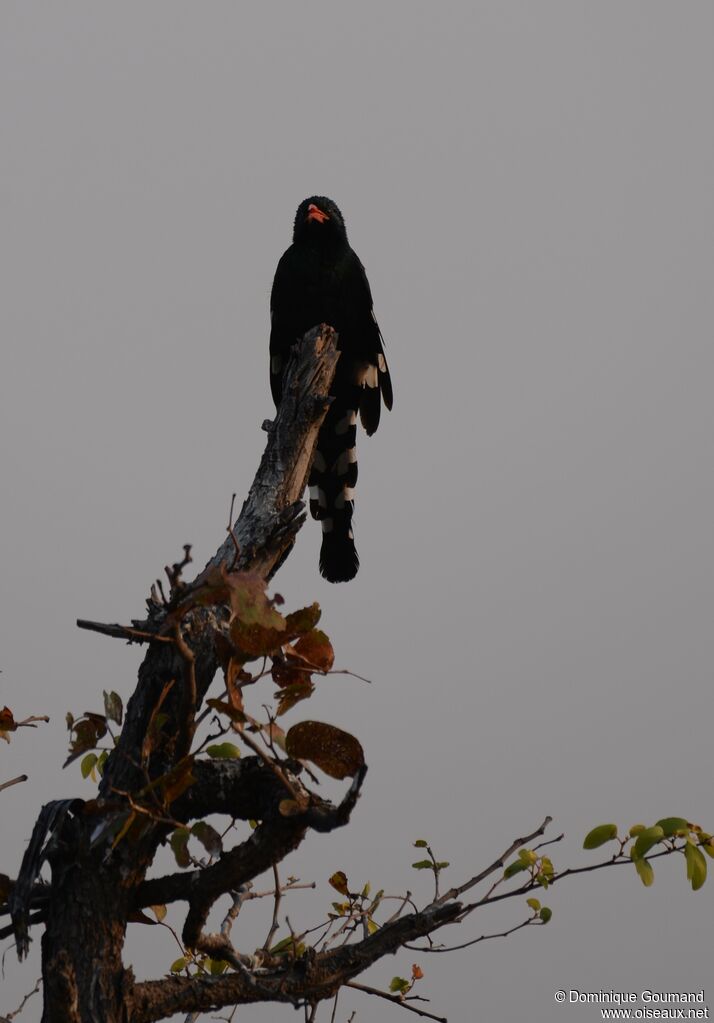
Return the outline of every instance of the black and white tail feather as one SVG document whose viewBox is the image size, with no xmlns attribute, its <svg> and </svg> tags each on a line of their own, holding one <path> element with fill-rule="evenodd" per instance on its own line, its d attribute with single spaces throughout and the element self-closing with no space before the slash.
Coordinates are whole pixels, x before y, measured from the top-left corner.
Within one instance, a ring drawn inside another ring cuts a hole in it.
<svg viewBox="0 0 714 1023">
<path fill-rule="evenodd" d="M 342 217 L 334 202 L 323 197 L 312 197 L 301 204 L 296 215 L 294 240 L 277 267 L 271 299 L 271 389 L 277 405 L 282 394 L 282 374 L 290 346 L 311 327 L 325 321 L 337 329 L 340 354 L 332 390 L 333 400 L 320 431 L 309 482 L 311 515 L 321 522 L 323 534 L 320 556 L 320 573 L 330 582 L 347 581 L 355 577 L 360 565 L 353 534 L 354 492 L 357 480 L 356 430 L 358 417 L 368 435 L 372 435 L 379 425 L 382 400 L 388 410 L 392 408 L 393 392 L 382 339 L 372 307 L 371 293 L 364 268 L 348 243 Z"/>
</svg>

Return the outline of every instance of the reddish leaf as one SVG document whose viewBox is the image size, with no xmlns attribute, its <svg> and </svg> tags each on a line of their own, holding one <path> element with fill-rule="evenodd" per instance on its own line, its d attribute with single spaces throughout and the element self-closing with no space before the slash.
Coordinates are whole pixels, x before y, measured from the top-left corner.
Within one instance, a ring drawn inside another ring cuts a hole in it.
<svg viewBox="0 0 714 1023">
<path fill-rule="evenodd" d="M 277 715 L 281 716 L 299 702 L 310 697 L 314 691 L 315 687 L 310 681 L 294 684 L 282 689 L 277 692 L 278 701 Z"/>
<path fill-rule="evenodd" d="M 292 727 L 288 732 L 286 738 L 286 750 L 289 756 L 310 760 L 330 776 L 339 779 L 355 775 L 364 764 L 364 755 L 361 745 L 355 737 L 331 725 L 313 721 L 304 721 Z"/>
<path fill-rule="evenodd" d="M 293 656 L 293 648 L 288 644 L 283 654 L 273 659 L 271 674 L 274 682 L 281 688 L 302 684 L 310 680 L 311 673 L 310 668 L 299 656 Z"/>
<path fill-rule="evenodd" d="M 300 638 L 295 645 L 295 651 L 309 663 L 321 671 L 326 672 L 330 670 L 334 663 L 334 652 L 329 639 L 322 630 L 314 629 Z"/>
<path fill-rule="evenodd" d="M 0 709 L 0 731 L 15 731 L 17 727 L 12 711 L 5 705 L 1 711 Z"/>
</svg>

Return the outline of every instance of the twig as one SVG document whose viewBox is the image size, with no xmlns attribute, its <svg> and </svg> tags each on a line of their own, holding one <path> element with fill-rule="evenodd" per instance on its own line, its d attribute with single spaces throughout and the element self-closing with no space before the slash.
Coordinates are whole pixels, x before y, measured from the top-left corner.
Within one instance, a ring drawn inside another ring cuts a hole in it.
<svg viewBox="0 0 714 1023">
<path fill-rule="evenodd" d="M 5 782 L 0 783 L 0 791 L 4 789 L 8 788 L 16 784 L 24 782 L 28 780 L 28 776 L 23 774 Z"/>
<path fill-rule="evenodd" d="M 42 978 L 38 978 L 34 988 L 29 993 L 25 995 L 19 1007 L 2 1018 L 8 1023 L 17 1017 L 23 1010 L 26 1004 L 32 996 L 38 992 L 42 983 Z"/>
<path fill-rule="evenodd" d="M 538 922 L 535 917 L 529 917 L 528 919 L 503 932 L 487 934 L 484 934 L 479 937 L 458 945 L 449 947 L 443 946 L 420 947 L 406 944 L 402 947 L 421 953 L 443 953 L 463 949 L 487 940 L 502 937 L 506 937 L 515 932 L 523 928 Z M 538 924 L 542 926 L 542 922 Z"/>
<path fill-rule="evenodd" d="M 338 1000 L 340 988 L 338 988 L 335 994 L 333 1005 L 330 1023 L 335 1023 L 335 1019 Z"/>
<path fill-rule="evenodd" d="M 500 857 L 489 866 L 462 885 L 451 889 L 442 895 L 435 903 L 440 905 L 457 897 L 464 892 L 475 886 L 491 874 L 503 867 L 507 859 L 519 848 L 525 845 L 534 838 L 543 834 L 545 830 L 552 820 L 551 816 L 546 816 L 540 827 L 530 834 L 524 837 L 516 839 Z"/>
<path fill-rule="evenodd" d="M 253 896 L 251 892 L 252 882 L 249 881 L 239 887 L 235 892 L 231 893 L 233 898 L 232 904 L 227 912 L 220 929 L 220 933 L 226 941 L 230 941 L 230 935 L 233 924 L 237 918 L 244 902 Z"/>
<path fill-rule="evenodd" d="M 119 624 L 108 624 L 81 619 L 77 619 L 76 624 L 78 628 L 115 638 L 125 639 L 129 642 L 152 642 L 173 643 L 173 638 L 169 636 L 164 636 L 136 628 Z"/>
<path fill-rule="evenodd" d="M 263 946 L 267 950 L 271 949 L 270 948 L 273 937 L 278 929 L 278 913 L 282 895 L 277 865 L 273 862 L 272 867 L 275 885 L 273 913 L 272 919 L 269 931 Z"/>
<path fill-rule="evenodd" d="M 411 1005 L 398 996 L 352 981 L 346 981 L 345 986 L 376 996 L 380 997 L 421 1016 L 437 1021 L 437 1023 L 448 1023 L 447 1018 L 438 1016 Z"/>
</svg>

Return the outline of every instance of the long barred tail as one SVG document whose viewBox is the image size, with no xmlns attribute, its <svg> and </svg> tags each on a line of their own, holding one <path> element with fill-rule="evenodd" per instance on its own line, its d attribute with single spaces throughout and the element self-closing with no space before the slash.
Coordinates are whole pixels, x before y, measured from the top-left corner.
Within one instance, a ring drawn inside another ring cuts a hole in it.
<svg viewBox="0 0 714 1023">
<path fill-rule="evenodd" d="M 329 581 L 334 583 L 351 580 L 357 574 L 359 563 L 352 530 L 353 496 L 358 470 L 356 455 L 356 426 L 360 395 L 359 387 L 354 387 L 336 397 L 329 409 L 318 437 L 317 448 L 309 481 L 310 491 L 310 510 L 313 517 L 321 521 L 323 534 L 320 556 L 320 573 Z"/>
</svg>

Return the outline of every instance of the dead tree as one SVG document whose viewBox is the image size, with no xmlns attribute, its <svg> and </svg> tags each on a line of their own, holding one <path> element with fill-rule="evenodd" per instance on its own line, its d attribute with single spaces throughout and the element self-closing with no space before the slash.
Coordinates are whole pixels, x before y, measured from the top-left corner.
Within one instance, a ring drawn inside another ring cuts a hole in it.
<svg viewBox="0 0 714 1023">
<path fill-rule="evenodd" d="M 0 875 L 0 912 L 12 917 L 0 936 L 14 935 L 20 957 L 27 953 L 32 929 L 42 928 L 43 1023 L 141 1023 L 260 1001 L 282 1002 L 305 1008 L 307 1020 L 314 1019 L 318 1005 L 347 985 L 429 1018 L 441 1019 L 416 1005 L 411 989 L 422 973 L 415 965 L 410 979 L 395 978 L 388 993 L 359 983 L 354 979 L 377 960 L 405 946 L 427 953 L 449 951 L 430 937 L 443 926 L 464 921 L 477 908 L 504 899 L 530 895 L 527 916 L 505 931 L 464 941 L 459 948 L 550 920 L 550 910 L 533 896 L 569 874 L 633 861 L 643 881 L 651 884 L 650 858 L 683 851 L 693 888 L 703 883 L 700 846 L 711 852 L 712 837 L 677 817 L 621 840 L 612 824 L 594 830 L 590 847 L 619 840 L 619 850 L 601 864 L 556 872 L 541 844 L 527 848 L 547 827 L 550 817 L 465 882 L 440 892 L 441 864 L 425 841 L 416 842 L 429 856 L 413 866 L 433 872 L 434 896 L 420 909 L 407 894 L 382 919 L 383 893 L 353 892 L 341 871 L 330 879 L 343 900 L 317 937 L 294 933 L 274 945 L 281 899 L 294 882 L 281 885 L 277 866 L 311 831 L 328 832 L 348 823 L 367 771 L 358 740 L 337 729 L 307 721 L 283 734 L 273 715 L 261 721 L 247 713 L 243 694 L 267 674 L 278 684 L 279 711 L 311 695 L 311 677 L 332 667 L 330 642 L 316 629 L 318 606 L 282 616 L 264 588 L 290 551 L 305 516 L 301 501 L 338 357 L 335 331 L 324 325 L 309 332 L 296 348 L 286 373 L 283 400 L 275 420 L 266 424 L 268 444 L 246 502 L 215 556 L 192 583 L 182 581 L 189 555 L 168 570 L 169 592 L 153 586 L 146 617 L 126 625 L 79 621 L 80 627 L 148 646 L 116 745 L 94 762 L 103 769 L 96 799 L 53 801 L 41 809 L 16 882 Z M 181 938 L 187 953 L 172 975 L 139 983 L 121 961 L 128 922 L 174 902 L 188 903 Z M 263 946 L 247 954 L 232 943 L 231 930 L 257 876 L 272 870 L 273 921 Z M 105 700 L 105 715 L 89 714 L 73 723 L 72 760 L 98 744 L 112 721 L 122 722 L 121 701 L 112 693 Z M 335 777 L 352 779 L 341 802 L 334 806 L 311 791 L 309 760 Z M 225 759 L 196 734 L 209 719 L 217 722 L 218 736 L 233 735 L 251 755 Z M 214 814 L 253 823 L 250 837 L 227 849 L 206 819 Z M 146 878 L 160 846 L 169 841 L 183 869 L 157 877 Z M 219 933 L 207 931 L 209 911 L 225 895 L 231 903 Z M 192 864 L 186 850 L 190 827 L 210 854 L 207 862 Z M 218 673 L 225 691 L 211 699 L 207 692 Z M 471 903 L 462 897 L 483 884 L 487 888 Z M 39 878 L 44 861 L 51 867 L 50 883 Z"/>
</svg>

